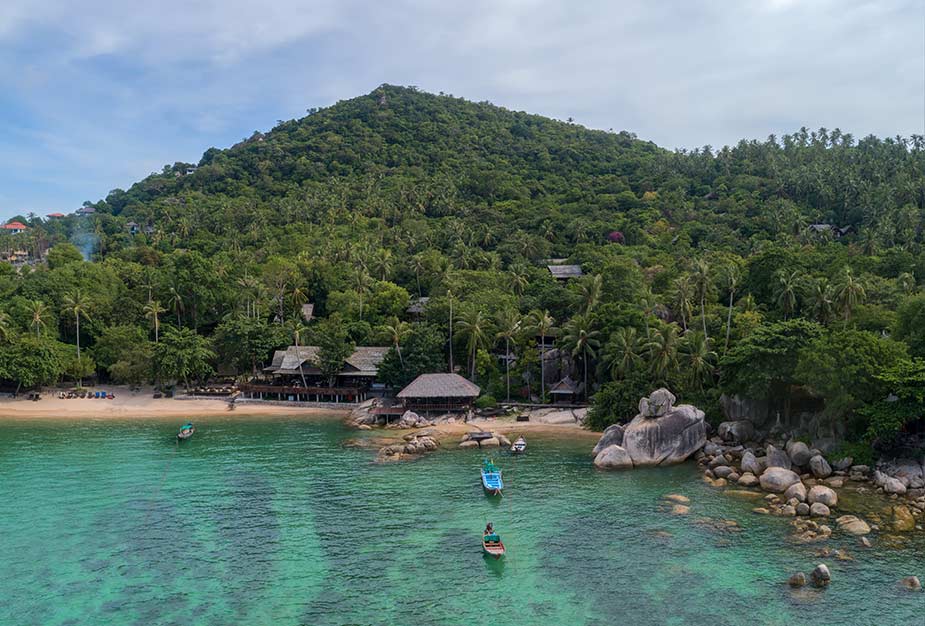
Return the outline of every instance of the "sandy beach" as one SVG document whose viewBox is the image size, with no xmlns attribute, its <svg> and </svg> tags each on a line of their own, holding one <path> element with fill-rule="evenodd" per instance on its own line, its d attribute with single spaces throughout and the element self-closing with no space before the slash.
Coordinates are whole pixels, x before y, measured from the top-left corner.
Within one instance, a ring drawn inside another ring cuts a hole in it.
<svg viewBox="0 0 925 626">
<path fill-rule="evenodd" d="M 111 400 L 99 399 L 59 399 L 56 392 L 45 392 L 40 401 L 30 401 L 24 394 L 15 399 L 0 398 L 0 419 L 71 419 L 144 418 L 192 418 L 197 417 L 241 415 L 268 416 L 318 416 L 347 415 L 348 410 L 340 411 L 336 409 L 248 403 L 239 403 L 233 411 L 229 409 L 229 403 L 220 399 L 191 399 L 153 398 L 153 390 L 149 388 L 131 392 L 127 387 L 108 386 L 104 389 L 114 394 L 115 398 Z"/>
</svg>

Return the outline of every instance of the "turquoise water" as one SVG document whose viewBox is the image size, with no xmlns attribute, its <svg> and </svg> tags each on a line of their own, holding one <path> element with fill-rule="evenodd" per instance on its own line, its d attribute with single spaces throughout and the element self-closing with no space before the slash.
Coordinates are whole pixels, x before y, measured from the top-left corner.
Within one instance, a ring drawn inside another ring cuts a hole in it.
<svg viewBox="0 0 925 626">
<path fill-rule="evenodd" d="M 924 624 L 925 595 L 898 590 L 896 580 L 908 574 L 925 578 L 925 545 L 920 534 L 893 549 L 864 550 L 848 539 L 829 542 L 830 547 L 845 546 L 857 560 L 845 563 L 813 556 L 817 547 L 789 544 L 787 522 L 750 513 L 755 503 L 720 494 L 703 483 L 693 464 L 660 470 L 608 473 L 593 470 L 587 444 L 529 437 L 529 453 L 523 458 L 497 457 L 505 472 L 506 498 L 485 498 L 478 482 L 478 453 L 450 449 L 411 463 L 376 465 L 373 451 L 344 444 L 357 434 L 336 422 L 234 417 L 198 421 L 195 438 L 178 446 L 172 438 L 182 420 L 71 424 L 0 422 L 0 624 L 399 624 L 404 625 L 507 624 L 878 624 Z M 796 570 L 808 571 L 822 559 L 832 569 L 833 583 L 827 590 L 792 592 L 784 582 Z M 509 547 L 502 561 L 487 560 L 480 552 L 480 529 L 491 519 Z M 693 500 L 690 516 L 671 516 L 659 500 L 666 493 L 683 493 Z M 738 521 L 741 533 L 717 529 L 720 518 Z"/>
</svg>

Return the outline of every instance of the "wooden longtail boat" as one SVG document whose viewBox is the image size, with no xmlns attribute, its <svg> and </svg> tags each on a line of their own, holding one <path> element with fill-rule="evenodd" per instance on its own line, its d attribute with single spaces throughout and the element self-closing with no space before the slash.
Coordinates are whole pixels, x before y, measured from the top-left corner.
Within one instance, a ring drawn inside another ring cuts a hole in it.
<svg viewBox="0 0 925 626">
<path fill-rule="evenodd" d="M 512 454 L 521 454 L 525 453 L 526 447 L 526 441 L 522 435 L 515 440 L 511 446 L 510 450 Z"/>
<path fill-rule="evenodd" d="M 195 433 L 195 429 L 192 423 L 188 423 L 183 425 L 177 435 L 177 440 L 185 440 L 191 438 L 194 433 Z"/>
<path fill-rule="evenodd" d="M 501 495 L 503 488 L 502 472 L 490 459 L 486 458 L 482 460 L 481 477 L 483 487 L 486 492 L 491 495 Z"/>
<path fill-rule="evenodd" d="M 483 535 L 482 542 L 483 552 L 488 555 L 498 559 L 505 554 L 505 547 L 500 537 L 496 532 L 492 531 L 491 533 Z"/>
</svg>

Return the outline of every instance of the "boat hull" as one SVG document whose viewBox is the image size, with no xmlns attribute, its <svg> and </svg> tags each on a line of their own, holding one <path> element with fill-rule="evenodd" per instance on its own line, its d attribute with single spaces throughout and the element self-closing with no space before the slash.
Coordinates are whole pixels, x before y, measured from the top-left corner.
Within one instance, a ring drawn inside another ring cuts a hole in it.
<svg viewBox="0 0 925 626">
<path fill-rule="evenodd" d="M 500 472 L 486 472 L 482 471 L 481 477 L 483 489 L 490 495 L 501 495 L 503 488 L 503 480 Z"/>
<path fill-rule="evenodd" d="M 483 552 L 486 555 L 498 559 L 505 555 L 506 550 L 502 541 L 500 542 L 489 544 L 483 540 L 482 542 Z"/>
<path fill-rule="evenodd" d="M 195 430 L 191 430 L 189 431 L 182 431 L 177 434 L 177 439 L 180 440 L 186 440 L 191 438 L 195 432 Z"/>
</svg>

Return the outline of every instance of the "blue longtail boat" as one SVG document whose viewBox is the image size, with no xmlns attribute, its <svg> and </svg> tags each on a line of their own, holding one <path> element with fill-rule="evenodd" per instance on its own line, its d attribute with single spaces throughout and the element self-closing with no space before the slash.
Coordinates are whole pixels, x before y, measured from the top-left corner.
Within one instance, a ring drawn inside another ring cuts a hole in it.
<svg viewBox="0 0 925 626">
<path fill-rule="evenodd" d="M 503 488 L 502 471 L 490 459 L 486 458 L 482 461 L 481 478 L 483 487 L 488 494 L 495 495 L 501 495 Z"/>
</svg>

